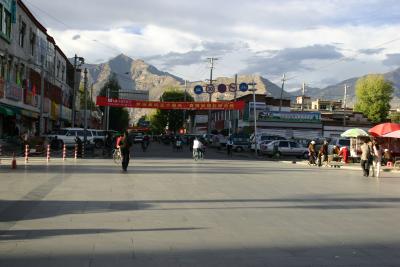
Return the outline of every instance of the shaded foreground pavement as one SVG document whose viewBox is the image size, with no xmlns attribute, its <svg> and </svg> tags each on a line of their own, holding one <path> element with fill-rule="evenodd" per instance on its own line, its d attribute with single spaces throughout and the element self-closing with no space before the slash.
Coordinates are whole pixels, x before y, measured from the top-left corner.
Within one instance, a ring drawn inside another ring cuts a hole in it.
<svg viewBox="0 0 400 267">
<path fill-rule="evenodd" d="M 143 157 L 134 158 L 126 175 L 110 160 L 91 160 L 56 162 L 50 164 L 32 163 L 26 167 L 22 166 L 12 172 L 9 167 L 0 166 L 0 266 L 258 266 L 400 266 L 400 177 L 395 173 L 384 173 L 381 179 L 363 178 L 360 172 L 327 168 L 321 169 L 297 165 L 251 160 L 242 160 L 238 157 L 228 160 L 212 156 L 204 161 L 198 162 L 166 152 L 161 158 Z"/>
</svg>

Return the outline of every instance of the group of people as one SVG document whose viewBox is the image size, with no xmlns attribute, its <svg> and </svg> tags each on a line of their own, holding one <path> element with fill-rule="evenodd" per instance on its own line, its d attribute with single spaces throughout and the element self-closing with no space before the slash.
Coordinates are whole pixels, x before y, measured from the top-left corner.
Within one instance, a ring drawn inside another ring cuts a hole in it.
<svg viewBox="0 0 400 267">
<path fill-rule="evenodd" d="M 372 177 L 376 177 L 379 178 L 381 169 L 382 162 L 386 164 L 386 160 L 390 160 L 390 152 L 386 149 L 382 151 L 381 147 L 376 140 L 365 140 L 361 146 L 361 167 L 363 172 L 363 176 L 368 177 L 370 176 L 370 170 L 372 166 Z M 317 152 L 315 141 L 311 141 L 308 147 L 309 157 L 309 165 L 315 165 L 322 166 L 323 162 L 327 162 L 329 151 L 332 156 L 333 157 L 337 156 L 344 163 L 348 163 L 349 157 L 349 149 L 345 146 L 341 147 L 337 146 L 333 146 L 332 150 L 330 152 L 329 149 L 328 143 L 329 142 L 325 141 Z"/>
<path fill-rule="evenodd" d="M 311 165 L 317 165 L 321 167 L 323 163 L 328 161 L 329 152 L 333 157 L 336 156 L 341 158 L 341 159 L 344 163 L 348 163 L 349 153 L 349 149 L 345 146 L 341 147 L 337 146 L 333 146 L 332 151 L 329 151 L 329 145 L 328 141 L 325 140 L 319 150 L 317 151 L 316 147 L 316 143 L 315 141 L 311 141 L 308 147 L 309 163 Z"/>
<path fill-rule="evenodd" d="M 361 147 L 361 166 L 363 173 L 363 177 L 369 177 L 370 173 L 370 169 L 372 165 L 372 177 L 377 177 L 378 179 L 380 175 L 380 171 L 382 163 L 382 150 L 380 146 L 376 140 L 370 141 L 372 140 L 365 140 Z"/>
</svg>

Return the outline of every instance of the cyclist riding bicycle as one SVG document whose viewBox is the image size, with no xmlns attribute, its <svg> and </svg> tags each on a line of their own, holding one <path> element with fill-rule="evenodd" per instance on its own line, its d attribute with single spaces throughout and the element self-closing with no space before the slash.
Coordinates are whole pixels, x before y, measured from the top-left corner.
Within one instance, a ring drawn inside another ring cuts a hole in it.
<svg viewBox="0 0 400 267">
<path fill-rule="evenodd" d="M 204 157 L 204 153 L 203 146 L 202 142 L 196 137 L 194 141 L 193 142 L 193 156 L 195 157 L 197 156 L 198 158 L 202 158 Z"/>
</svg>

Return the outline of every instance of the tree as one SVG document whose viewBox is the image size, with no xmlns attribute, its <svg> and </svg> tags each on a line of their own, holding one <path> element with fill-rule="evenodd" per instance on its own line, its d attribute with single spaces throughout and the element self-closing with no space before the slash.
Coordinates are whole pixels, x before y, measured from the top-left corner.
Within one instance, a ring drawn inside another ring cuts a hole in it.
<svg viewBox="0 0 400 267">
<path fill-rule="evenodd" d="M 126 108 L 120 108 L 110 107 L 109 125 L 109 129 L 115 130 L 117 131 L 121 131 L 125 129 L 129 126 L 129 114 Z M 101 89 L 99 93 L 99 96 L 107 96 L 107 90 L 109 90 L 110 95 L 108 95 L 112 98 L 118 98 L 119 96 L 119 92 L 121 89 L 121 87 L 118 82 L 115 76 L 116 75 L 114 75 L 110 77 L 110 78 Z M 105 111 L 105 107 L 101 107 L 102 112 L 104 113 Z"/>
<path fill-rule="evenodd" d="M 389 116 L 392 123 L 400 123 L 400 112 L 394 112 L 389 115 L 391 116 Z"/>
<path fill-rule="evenodd" d="M 371 121 L 376 123 L 384 121 L 387 119 L 390 108 L 390 102 L 392 98 L 393 91 L 393 87 L 391 83 L 385 80 L 383 75 L 377 75 L 368 75 L 365 77 L 359 79 L 356 84 L 356 99 L 355 111 L 361 112 L 368 117 Z"/>
<path fill-rule="evenodd" d="M 166 126 L 171 131 L 175 133 L 181 128 L 183 127 L 184 123 L 184 114 L 185 116 L 185 120 L 190 116 L 190 112 L 186 112 L 185 115 L 183 110 L 157 110 L 150 118 L 151 127 L 154 133 L 164 133 Z M 188 102 L 193 102 L 194 100 L 192 96 L 188 93 L 183 91 L 176 87 L 168 87 L 165 91 L 161 97 L 160 96 L 160 101 L 167 102 L 181 102 L 186 100 Z"/>
</svg>

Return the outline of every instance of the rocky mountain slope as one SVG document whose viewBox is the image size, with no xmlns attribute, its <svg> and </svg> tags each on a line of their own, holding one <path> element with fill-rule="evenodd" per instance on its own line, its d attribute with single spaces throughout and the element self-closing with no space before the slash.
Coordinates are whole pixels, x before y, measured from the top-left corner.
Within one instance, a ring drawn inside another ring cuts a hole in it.
<svg viewBox="0 0 400 267">
<path fill-rule="evenodd" d="M 144 90 L 149 91 L 149 98 L 154 101 L 158 100 L 167 87 L 180 87 L 184 90 L 184 80 L 167 72 L 160 71 L 155 67 L 141 60 L 135 60 L 125 55 L 121 54 L 107 62 L 98 65 L 92 64 L 88 64 L 83 67 L 88 68 L 88 80 L 89 84 L 93 84 L 93 101 L 103 86 L 113 74 L 115 75 L 124 91 Z M 281 88 L 259 75 L 242 75 L 238 77 L 238 83 L 246 82 L 247 83 L 254 81 L 257 85 L 256 86 L 258 94 L 267 94 L 276 97 L 280 97 Z M 200 84 L 204 85 L 207 83 L 193 83 L 189 82 L 187 86 L 188 92 L 198 100 L 208 101 L 208 94 L 204 94 L 200 96 L 194 95 L 193 89 L 195 85 Z M 151 110 L 144 110 L 136 109 L 130 113 L 134 121 L 144 114 L 151 112 Z M 224 94 L 217 93 L 213 95 L 213 100 L 220 99 L 233 99 L 234 94 L 228 92 Z M 234 83 L 234 78 L 218 77 L 216 80 L 215 85 L 222 83 L 227 84 Z M 238 97 L 251 92 L 242 93 L 238 91 Z M 284 97 L 290 97 L 290 93 L 284 92 Z"/>
</svg>

